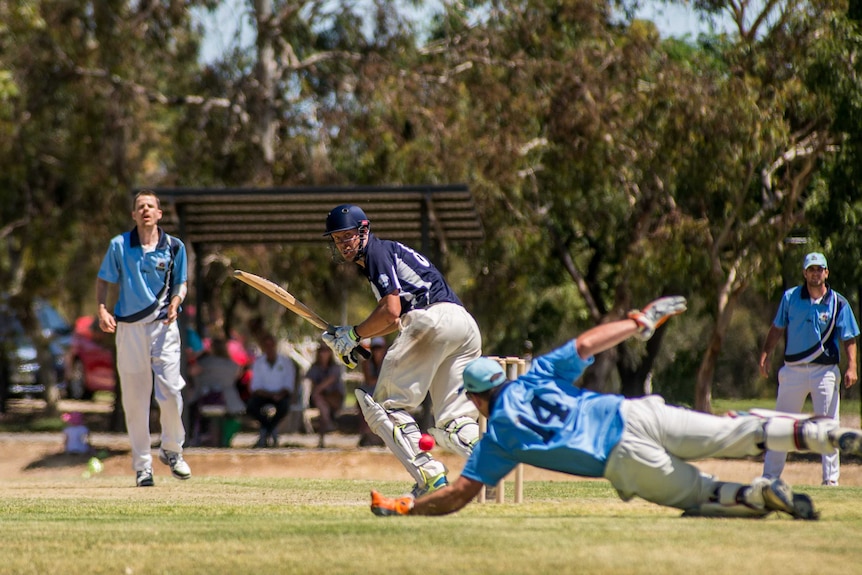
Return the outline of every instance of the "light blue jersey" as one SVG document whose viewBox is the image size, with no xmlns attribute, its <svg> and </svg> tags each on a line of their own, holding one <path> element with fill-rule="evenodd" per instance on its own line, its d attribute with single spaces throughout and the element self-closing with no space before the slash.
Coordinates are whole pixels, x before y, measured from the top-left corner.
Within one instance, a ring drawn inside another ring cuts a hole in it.
<svg viewBox="0 0 862 575">
<path fill-rule="evenodd" d="M 486 433 L 475 447 L 462 472 L 462 476 L 494 486 L 521 462 L 537 467 L 586 477 L 603 477 L 609 453 L 620 440 L 624 425 L 620 410 L 623 396 L 602 394 L 576 387 L 573 383 L 593 361 L 593 357 L 583 360 L 578 356 L 573 340 L 562 347 L 534 359 L 530 370 L 516 380 L 504 384 L 493 401 Z"/>
<path fill-rule="evenodd" d="M 850 305 L 842 295 L 829 288 L 818 304 L 811 300 L 806 285 L 801 285 L 787 290 L 782 298 L 773 323 L 777 328 L 786 329 L 785 360 L 789 362 L 804 361 L 818 352 L 823 335 L 827 332 L 834 316 L 835 323 L 831 336 L 823 342 L 823 353 L 807 361 L 814 364 L 835 365 L 839 363 L 839 341 L 846 341 L 859 335 L 860 331 Z"/>
<path fill-rule="evenodd" d="M 183 242 L 170 236 L 160 229 L 158 243 L 153 251 L 144 254 L 136 227 L 130 231 L 116 236 L 111 241 L 100 267 L 98 277 L 110 283 L 120 284 L 119 297 L 114 309 L 117 322 L 135 322 L 149 316 L 158 310 L 157 319 L 167 318 L 167 309 L 171 296 L 177 293 L 181 285 L 187 281 L 186 251 Z"/>
</svg>

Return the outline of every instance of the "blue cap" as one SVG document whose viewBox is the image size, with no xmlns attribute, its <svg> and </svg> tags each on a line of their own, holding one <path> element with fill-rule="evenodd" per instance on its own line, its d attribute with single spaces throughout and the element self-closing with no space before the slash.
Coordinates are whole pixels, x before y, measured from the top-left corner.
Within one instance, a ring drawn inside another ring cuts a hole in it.
<svg viewBox="0 0 862 575">
<path fill-rule="evenodd" d="M 825 269 L 828 268 L 827 261 L 825 257 L 822 253 L 817 252 L 813 252 L 806 255 L 803 265 L 803 270 L 806 270 L 810 267 L 816 265 L 821 267 Z"/>
<path fill-rule="evenodd" d="M 464 383 L 461 390 L 476 393 L 481 393 L 505 382 L 506 378 L 503 368 L 498 362 L 486 357 L 479 357 L 468 363 L 463 373 L 463 379 Z"/>
</svg>

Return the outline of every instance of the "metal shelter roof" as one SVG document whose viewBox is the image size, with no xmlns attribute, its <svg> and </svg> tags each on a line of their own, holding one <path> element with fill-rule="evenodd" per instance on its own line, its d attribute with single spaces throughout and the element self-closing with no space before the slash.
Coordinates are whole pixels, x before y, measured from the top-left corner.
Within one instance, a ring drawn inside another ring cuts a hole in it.
<svg viewBox="0 0 862 575">
<path fill-rule="evenodd" d="M 364 210 L 370 219 L 372 231 L 381 237 L 407 242 L 420 240 L 424 250 L 432 245 L 445 254 L 450 243 L 481 240 L 484 235 L 472 195 L 466 185 L 459 185 L 258 188 L 152 188 L 160 198 L 164 215 L 160 224 L 167 231 L 194 245 L 268 243 L 321 244 L 326 215 L 334 206 L 346 203 L 356 204 Z"/>
</svg>

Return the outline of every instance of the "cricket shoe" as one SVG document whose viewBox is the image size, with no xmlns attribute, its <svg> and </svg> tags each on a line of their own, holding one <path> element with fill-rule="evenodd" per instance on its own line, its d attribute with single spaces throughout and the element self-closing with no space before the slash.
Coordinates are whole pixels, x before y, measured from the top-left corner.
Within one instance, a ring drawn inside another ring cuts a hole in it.
<svg viewBox="0 0 862 575">
<path fill-rule="evenodd" d="M 137 487 L 150 487 L 154 486 L 154 482 L 153 473 L 151 468 L 147 468 L 136 472 L 136 483 Z"/>
<path fill-rule="evenodd" d="M 772 511 L 778 511 L 786 513 L 797 519 L 808 520 L 814 520 L 818 519 L 819 515 L 814 508 L 813 502 L 808 495 L 794 493 L 789 485 L 781 479 L 776 479 L 763 486 L 762 492 L 765 508 Z"/>
<path fill-rule="evenodd" d="M 164 464 L 169 466 L 174 477 L 178 479 L 185 480 L 191 478 L 191 471 L 189 466 L 184 460 L 182 454 L 160 448 L 159 453 L 159 460 Z"/>
<path fill-rule="evenodd" d="M 441 473 L 427 482 L 425 485 L 420 487 L 418 483 L 414 485 L 410 492 L 414 499 L 441 489 L 449 484 L 448 480 L 445 473 Z"/>
<path fill-rule="evenodd" d="M 829 437 L 832 444 L 839 450 L 841 454 L 862 456 L 862 431 L 848 428 L 839 428 L 829 433 Z"/>
</svg>

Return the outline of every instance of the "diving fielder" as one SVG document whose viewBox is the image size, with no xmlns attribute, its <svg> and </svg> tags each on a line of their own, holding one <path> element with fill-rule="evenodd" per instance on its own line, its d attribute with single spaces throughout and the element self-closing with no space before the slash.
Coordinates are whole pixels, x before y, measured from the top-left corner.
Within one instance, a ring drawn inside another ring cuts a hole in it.
<svg viewBox="0 0 862 575">
<path fill-rule="evenodd" d="M 481 336 L 474 318 L 469 314 L 437 268 L 421 254 L 398 242 L 380 239 L 370 232 L 370 222 L 363 210 L 354 205 L 344 204 L 336 207 L 327 215 L 325 235 L 332 239 L 336 259 L 355 263 L 370 283 L 378 304 L 365 320 L 354 326 L 340 326 L 332 333 L 324 333 L 323 339 L 348 368 L 357 366 L 353 355 L 361 339 L 385 335 L 400 330 L 384 359 L 373 398 L 360 389 L 356 391 L 358 403 L 371 430 L 380 436 L 416 481 L 415 494 L 436 490 L 448 484 L 446 466 L 419 448 L 420 428 L 409 411 L 418 407 L 430 393 L 436 425 L 429 431 L 440 446 L 464 457 L 469 456 L 479 436 L 478 413 L 472 403 L 458 391 L 462 384 L 462 373 L 468 362 L 481 354 Z"/>
<path fill-rule="evenodd" d="M 740 458 L 772 449 L 826 453 L 838 447 L 844 452 L 860 454 L 862 435 L 858 430 L 840 428 L 834 420 L 772 413 L 767 416 L 720 417 L 666 405 L 659 395 L 633 399 L 581 389 L 573 383 L 593 361 L 593 356 L 634 336 L 647 340 L 661 323 L 685 309 L 685 298 L 676 296 L 657 299 L 643 310 L 630 312 L 628 318 L 596 326 L 556 350 L 534 359 L 530 371 L 513 381 L 507 381 L 501 365 L 485 356 L 469 363 L 463 375 L 465 393 L 488 420 L 488 427 L 455 483 L 421 497 L 387 498 L 372 490 L 371 511 L 378 515 L 440 515 L 460 510 L 477 495 L 483 484 L 495 485 L 521 463 L 574 475 L 607 478 L 624 501 L 637 496 L 660 505 L 681 509 L 689 516 L 762 517 L 775 510 L 800 519 L 817 519 L 810 496 L 795 493 L 780 479 L 758 478 L 749 485 L 722 481 L 701 472 L 687 461 L 710 457 Z"/>
</svg>

